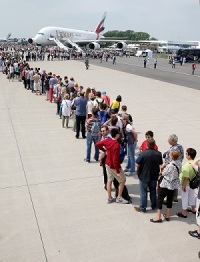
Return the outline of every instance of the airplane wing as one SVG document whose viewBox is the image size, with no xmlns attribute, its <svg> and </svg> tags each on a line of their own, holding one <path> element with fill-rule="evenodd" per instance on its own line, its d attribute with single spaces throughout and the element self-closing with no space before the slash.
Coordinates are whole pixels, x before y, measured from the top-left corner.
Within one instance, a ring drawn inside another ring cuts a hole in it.
<svg viewBox="0 0 200 262">
<path fill-rule="evenodd" d="M 80 40 L 76 40 L 74 41 L 70 38 L 66 38 L 66 37 L 59 41 L 58 39 L 54 39 L 54 41 L 58 46 L 65 45 L 70 45 L 78 50 L 78 52 L 82 52 L 83 51 L 79 45 L 89 44 L 89 48 L 92 49 L 99 49 L 100 47 L 100 43 L 114 43 L 116 44 L 116 48 L 121 49 L 126 49 L 128 44 L 132 43 L 133 44 L 148 44 L 146 43 L 152 44 L 156 44 L 154 43 L 161 44 L 165 44 L 166 42 L 167 41 L 148 40 L 144 40 L 136 41 L 124 39 L 114 38 L 106 38 L 102 37 L 99 39 L 93 40 L 95 39 Z"/>
</svg>

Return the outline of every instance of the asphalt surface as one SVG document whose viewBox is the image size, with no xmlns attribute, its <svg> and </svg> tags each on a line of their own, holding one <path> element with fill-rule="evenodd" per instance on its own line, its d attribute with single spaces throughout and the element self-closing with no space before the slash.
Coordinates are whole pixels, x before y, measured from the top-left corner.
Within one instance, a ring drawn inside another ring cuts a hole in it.
<svg viewBox="0 0 200 262">
<path fill-rule="evenodd" d="M 156 216 L 156 211 L 151 209 L 149 195 L 147 213 L 137 213 L 133 207 L 140 205 L 139 181 L 137 176 L 127 177 L 126 183 L 129 193 L 132 198 L 132 204 L 122 205 L 115 203 L 107 205 L 107 195 L 104 189 L 102 170 L 98 162 L 93 160 L 94 146 L 92 146 L 91 161 L 90 165 L 83 161 L 86 153 L 86 139 L 76 139 L 75 134 L 72 130 L 73 122 L 70 118 L 69 129 L 62 128 L 61 120 L 56 114 L 56 104 L 47 102 L 44 95 L 38 96 L 24 89 L 22 82 L 14 81 L 9 82 L 5 75 L 0 74 L 0 200 L 0 262 L 119 262 L 123 261 L 132 262 L 180 262 L 198 262 L 200 249 L 199 240 L 190 236 L 188 231 L 197 229 L 195 215 L 190 212 L 186 218 L 177 217 L 176 213 L 181 211 L 181 199 L 172 206 L 170 222 L 165 221 L 162 215 L 163 223 L 154 224 L 149 221 Z M 134 126 L 138 134 L 138 146 L 143 142 L 146 130 L 154 130 L 156 142 L 161 152 L 165 152 L 169 147 L 167 140 L 169 134 L 176 133 L 183 148 L 194 147 L 200 156 L 200 146 L 199 142 L 200 125 L 199 114 L 200 98 L 197 90 L 175 85 L 128 73 L 105 68 L 105 64 L 113 68 L 111 63 L 105 63 L 100 66 L 91 65 L 89 70 L 85 70 L 84 63 L 75 61 L 38 61 L 29 63 L 32 68 L 38 67 L 62 76 L 74 77 L 77 82 L 85 88 L 95 86 L 96 90 L 101 90 L 105 89 L 112 99 L 121 93 L 123 104 L 127 104 L 128 112 L 132 113 Z M 154 70 L 149 68 L 145 70 L 141 67 L 137 69 L 147 73 Z M 119 62 L 114 68 L 123 67 Z M 125 169 L 127 157 L 122 165 Z M 163 207 L 163 215 L 167 208 Z"/>
<path fill-rule="evenodd" d="M 176 67 L 174 70 L 169 63 L 167 59 L 159 58 L 157 60 L 157 67 L 158 68 L 154 69 L 153 62 L 153 58 L 147 63 L 147 67 L 144 69 L 143 62 L 143 58 L 131 57 L 117 57 L 116 61 L 116 65 L 113 65 L 111 59 L 107 62 L 103 61 L 101 64 L 99 59 L 90 59 L 90 65 L 99 65 L 97 66 L 113 69 L 119 71 L 128 73 L 161 81 L 174 84 L 191 88 L 199 90 L 200 88 L 200 65 L 197 65 L 194 75 L 192 73 L 191 63 L 187 63 L 181 66 L 179 63 L 176 63 Z"/>
</svg>

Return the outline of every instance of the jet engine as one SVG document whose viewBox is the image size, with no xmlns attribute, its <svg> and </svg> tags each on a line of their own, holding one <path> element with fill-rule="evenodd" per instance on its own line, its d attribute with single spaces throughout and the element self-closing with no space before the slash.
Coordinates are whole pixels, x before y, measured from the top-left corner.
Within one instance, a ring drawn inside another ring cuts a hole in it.
<svg viewBox="0 0 200 262">
<path fill-rule="evenodd" d="M 119 49 L 123 49 L 122 50 L 126 49 L 127 45 L 125 42 L 118 42 L 116 47 Z"/>
<path fill-rule="evenodd" d="M 28 41 L 28 43 L 32 44 L 33 43 L 33 39 L 31 38 L 29 38 Z"/>
<path fill-rule="evenodd" d="M 92 42 L 88 44 L 89 49 L 96 50 L 96 49 L 100 49 L 100 44 L 96 42 Z"/>
</svg>

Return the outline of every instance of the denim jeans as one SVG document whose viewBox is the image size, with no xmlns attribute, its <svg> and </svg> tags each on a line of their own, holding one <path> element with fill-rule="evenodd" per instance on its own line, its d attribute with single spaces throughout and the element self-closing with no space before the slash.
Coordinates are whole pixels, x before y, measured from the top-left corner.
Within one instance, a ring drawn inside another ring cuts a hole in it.
<svg viewBox="0 0 200 262">
<path fill-rule="evenodd" d="M 129 144 L 128 147 L 128 160 L 126 165 L 126 169 L 130 169 L 130 172 L 135 172 L 135 152 L 136 144 Z"/>
<path fill-rule="evenodd" d="M 147 204 L 147 189 L 149 188 L 150 193 L 151 207 L 153 209 L 155 209 L 157 205 L 157 196 L 156 192 L 157 180 L 153 180 L 148 182 L 146 181 L 140 181 L 140 207 L 141 211 L 146 212 Z"/>
<path fill-rule="evenodd" d="M 91 133 L 89 132 L 87 132 L 86 141 L 87 145 L 86 158 L 87 161 L 90 161 L 91 153 L 91 148 L 93 141 L 94 143 L 94 145 L 98 142 L 100 138 L 98 137 L 92 137 Z M 95 145 L 95 151 L 94 158 L 97 162 L 99 158 L 99 150 Z"/>
<path fill-rule="evenodd" d="M 33 93 L 34 91 L 34 80 L 30 80 L 30 88 Z"/>
</svg>

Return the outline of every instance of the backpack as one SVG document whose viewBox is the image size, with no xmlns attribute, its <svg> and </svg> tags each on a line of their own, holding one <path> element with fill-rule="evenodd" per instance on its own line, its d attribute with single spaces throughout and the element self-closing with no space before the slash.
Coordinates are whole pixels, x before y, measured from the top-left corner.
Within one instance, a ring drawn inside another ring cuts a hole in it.
<svg viewBox="0 0 200 262">
<path fill-rule="evenodd" d="M 133 133 L 131 132 L 125 131 L 126 136 L 127 144 L 134 144 L 135 138 Z"/>
<path fill-rule="evenodd" d="M 200 174 L 198 173 L 197 173 L 194 178 L 189 181 L 189 185 L 191 189 L 195 189 L 199 187 L 200 183 Z"/>
<path fill-rule="evenodd" d="M 100 135 L 100 131 L 99 122 L 98 121 L 94 121 L 92 126 L 91 129 L 91 136 L 94 137 L 98 137 Z"/>
<path fill-rule="evenodd" d="M 101 121 L 101 125 L 103 125 L 107 120 L 107 112 L 105 111 L 98 111 L 98 116 Z"/>
<path fill-rule="evenodd" d="M 121 143 L 120 146 L 120 164 L 124 161 L 125 155 L 125 150 L 123 145 Z"/>
<path fill-rule="evenodd" d="M 95 100 L 96 101 L 98 105 L 98 110 L 100 105 L 100 104 L 104 104 L 104 100 L 100 98 L 102 101 L 99 101 L 97 97 Z"/>
</svg>

